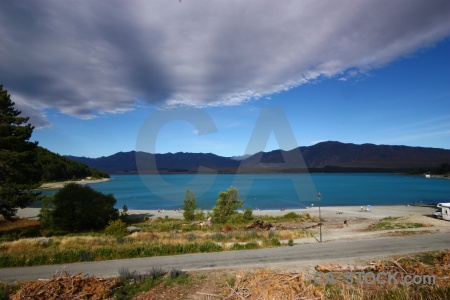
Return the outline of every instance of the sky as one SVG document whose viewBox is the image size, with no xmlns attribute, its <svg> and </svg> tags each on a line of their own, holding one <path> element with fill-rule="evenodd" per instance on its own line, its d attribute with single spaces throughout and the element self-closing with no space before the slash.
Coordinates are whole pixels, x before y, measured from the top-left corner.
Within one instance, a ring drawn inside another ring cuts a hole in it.
<svg viewBox="0 0 450 300">
<path fill-rule="evenodd" d="M 35 127 L 32 138 L 41 146 L 60 154 L 91 157 L 108 156 L 120 151 L 135 151 L 141 139 L 155 143 L 151 150 L 158 153 L 175 152 L 209 152 L 224 156 L 240 156 L 252 151 L 305 146 L 328 140 L 359 144 L 365 143 L 429 147 L 450 149 L 450 0 L 351 1 L 278 1 L 258 0 L 241 1 L 195 0 L 137 1 L 63 1 L 55 0 L 21 1 L 4 0 L 0 2 L 0 83 L 10 94 L 16 105 Z M 258 126 L 274 127 L 274 132 L 255 147 L 253 138 Z M 148 126 L 156 126 L 158 130 L 147 133 Z M 168 115 L 163 123 L 154 123 Z"/>
</svg>

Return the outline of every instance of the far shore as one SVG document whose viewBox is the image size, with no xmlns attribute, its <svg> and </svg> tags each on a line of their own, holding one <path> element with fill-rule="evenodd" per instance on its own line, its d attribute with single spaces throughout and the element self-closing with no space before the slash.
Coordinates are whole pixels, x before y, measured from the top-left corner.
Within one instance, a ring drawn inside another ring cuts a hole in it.
<svg viewBox="0 0 450 300">
<path fill-rule="evenodd" d="M 38 189 L 38 190 L 51 189 L 56 189 L 63 188 L 66 184 L 73 183 L 81 184 L 81 185 L 97 183 L 109 181 L 112 179 L 110 178 L 95 179 L 91 179 L 85 178 L 87 179 L 75 180 L 63 181 L 55 182 L 51 182 L 43 183 Z"/>
</svg>

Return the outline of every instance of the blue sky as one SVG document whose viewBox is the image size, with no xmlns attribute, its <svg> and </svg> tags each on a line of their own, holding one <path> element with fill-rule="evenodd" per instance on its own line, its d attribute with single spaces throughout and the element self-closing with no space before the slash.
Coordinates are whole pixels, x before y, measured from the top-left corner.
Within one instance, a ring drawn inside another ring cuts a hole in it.
<svg viewBox="0 0 450 300">
<path fill-rule="evenodd" d="M 58 1 L 37 1 L 25 6 L 16 1 L 3 1 L 0 5 L 0 37 L 3 42 L 0 48 L 0 81 L 11 94 L 17 105 L 36 127 L 32 137 L 42 146 L 60 154 L 93 157 L 107 156 L 117 152 L 135 150 L 140 129 L 160 112 L 191 105 L 209 115 L 215 124 L 217 131 L 199 136 L 193 125 L 183 121 L 170 122 L 163 127 L 156 137 L 156 152 L 210 152 L 224 156 L 244 155 L 262 108 L 281 107 L 297 145 L 307 146 L 329 140 L 360 144 L 365 143 L 450 148 L 450 4 L 446 1 L 377 1 L 343 4 L 324 1 L 287 1 L 283 8 L 267 1 L 250 2 L 211 1 L 207 6 L 198 1 L 165 1 L 132 1 L 125 7 L 123 3 L 81 1 L 74 4 Z M 281 148 L 272 135 L 267 144 L 259 147 L 268 150 Z"/>
</svg>

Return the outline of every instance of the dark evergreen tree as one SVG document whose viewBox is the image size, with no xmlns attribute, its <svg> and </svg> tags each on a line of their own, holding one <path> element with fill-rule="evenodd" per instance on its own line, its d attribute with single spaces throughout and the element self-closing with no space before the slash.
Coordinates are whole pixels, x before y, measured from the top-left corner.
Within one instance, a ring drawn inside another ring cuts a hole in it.
<svg viewBox="0 0 450 300">
<path fill-rule="evenodd" d="M 21 117 L 21 111 L 14 108 L 15 103 L 11 101 L 10 96 L 6 90 L 3 90 L 3 85 L 0 85 L 0 214 L 5 218 L 10 219 L 17 213 L 17 209 L 27 207 L 37 199 L 39 194 L 32 191 L 32 189 L 37 187 L 39 182 L 39 174 L 34 165 L 36 154 L 37 142 L 30 142 L 29 140 L 35 127 L 28 123 L 29 117 Z"/>
</svg>

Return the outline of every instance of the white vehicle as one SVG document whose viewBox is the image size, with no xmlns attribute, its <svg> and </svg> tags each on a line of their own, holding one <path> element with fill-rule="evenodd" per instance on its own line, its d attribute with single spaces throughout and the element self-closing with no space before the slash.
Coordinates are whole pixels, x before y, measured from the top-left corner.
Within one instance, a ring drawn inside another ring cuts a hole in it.
<svg viewBox="0 0 450 300">
<path fill-rule="evenodd" d="M 437 207 L 442 209 L 442 219 L 445 220 L 450 221 L 450 203 L 439 203 L 437 206 Z"/>
<path fill-rule="evenodd" d="M 434 218 L 442 218 L 442 208 L 439 208 L 435 210 L 436 211 L 432 213 L 434 214 L 432 214 Z"/>
</svg>

